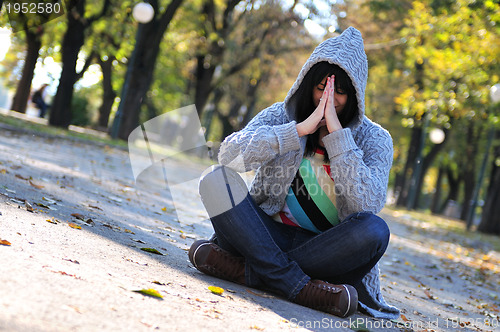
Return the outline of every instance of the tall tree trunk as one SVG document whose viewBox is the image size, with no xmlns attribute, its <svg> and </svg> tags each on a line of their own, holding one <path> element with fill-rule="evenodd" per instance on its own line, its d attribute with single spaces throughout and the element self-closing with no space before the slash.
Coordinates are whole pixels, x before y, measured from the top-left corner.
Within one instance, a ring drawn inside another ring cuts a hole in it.
<svg viewBox="0 0 500 332">
<path fill-rule="evenodd" d="M 421 126 L 416 126 L 411 129 L 411 138 L 410 143 L 408 148 L 408 152 L 404 170 L 402 174 L 401 187 L 397 201 L 397 205 L 400 206 L 406 207 L 410 186 L 410 180 L 411 176 L 414 171 L 414 167 L 417 156 L 417 152 L 420 144 L 422 132 Z"/>
<path fill-rule="evenodd" d="M 415 209 L 418 208 L 423 184 L 425 176 L 428 170 L 438 155 L 442 150 L 445 144 L 447 135 L 446 136 L 447 130 L 445 130 L 445 140 L 440 144 L 434 144 L 429 153 L 423 158 L 422 165 L 421 173 L 419 181 L 417 184 L 416 192 L 415 205 L 411 208 Z"/>
<path fill-rule="evenodd" d="M 441 212 L 444 212 L 448 203 L 451 201 L 458 202 L 459 188 L 461 180 L 460 176 L 455 176 L 450 166 L 447 166 L 446 171 L 447 178 L 449 186 L 449 190 L 448 195 L 441 208 Z"/>
<path fill-rule="evenodd" d="M 78 55 L 84 43 L 84 33 L 85 27 L 82 20 L 73 16 L 70 12 L 68 22 L 68 28 L 63 38 L 62 47 L 62 70 L 57 91 L 51 107 L 49 122 L 51 125 L 66 128 L 71 123 L 72 117 L 71 102 L 74 91 L 74 85 L 77 79 L 78 75 L 76 71 L 76 64 L 78 59 Z"/>
<path fill-rule="evenodd" d="M 480 133 L 482 128 L 478 128 L 477 133 L 474 132 L 474 128 L 475 122 L 471 120 L 467 129 L 467 136 L 466 141 L 467 143 L 465 151 L 465 166 L 462 175 L 464 186 L 463 188 L 464 198 L 460 218 L 462 220 L 466 221 L 470 211 L 474 189 L 476 181 L 476 159 L 478 151 Z"/>
<path fill-rule="evenodd" d="M 142 25 L 137 35 L 136 44 L 133 52 L 135 53 L 127 69 L 128 83 L 129 84 L 125 96 L 122 96 L 120 107 L 122 111 L 119 130 L 118 137 L 126 141 L 129 135 L 139 124 L 140 113 L 142 101 L 152 82 L 153 74 L 162 39 L 165 32 L 183 0 L 172 0 L 165 11 L 159 19 L 154 19 L 150 22 Z M 159 12 L 158 0 L 153 0 L 149 2 L 155 9 L 155 13 Z"/>
<path fill-rule="evenodd" d="M 112 86 L 112 72 L 113 62 L 116 58 L 113 56 L 109 56 L 107 60 L 103 61 L 100 57 L 98 61 L 101 68 L 102 73 L 103 77 L 102 82 L 103 92 L 103 96 L 102 103 L 99 109 L 98 126 L 103 129 L 108 127 L 109 117 L 115 99 L 117 95 Z"/>
<path fill-rule="evenodd" d="M 95 53 L 91 53 L 85 64 L 83 69 L 78 73 L 76 71 L 76 64 L 80 50 L 84 44 L 85 38 L 85 30 L 91 26 L 94 22 L 105 15 L 110 5 L 110 0 L 104 0 L 101 12 L 91 17 L 85 17 L 85 12 L 86 0 L 70 0 L 67 7 L 71 9 L 67 13 L 67 29 L 64 35 L 62 45 L 62 70 L 57 91 L 52 104 L 49 120 L 50 125 L 66 128 L 72 121 L 71 102 L 74 91 L 74 85 L 78 79 L 80 79 L 85 71 L 89 67 Z"/>
<path fill-rule="evenodd" d="M 195 91 L 195 104 L 198 115 L 201 116 L 206 105 L 208 101 L 209 96 L 212 91 L 212 82 L 216 66 L 210 63 L 210 60 L 207 60 L 207 55 L 198 55 L 197 58 L 196 76 Z"/>
<path fill-rule="evenodd" d="M 496 234 L 500 235 L 500 166 L 495 162 L 500 156 L 500 146 L 497 146 L 494 151 L 494 155 L 487 195 L 485 204 L 483 208 L 481 221 L 478 227 L 478 231 L 490 234 Z"/>
<path fill-rule="evenodd" d="M 436 214 L 440 213 L 440 209 L 439 211 L 440 206 L 442 186 L 442 182 L 445 172 L 445 170 L 443 166 L 439 166 L 438 174 L 435 187 L 435 192 L 431 206 L 431 213 Z"/>
<path fill-rule="evenodd" d="M 18 83 L 15 94 L 13 98 L 12 104 L 10 109 L 18 112 L 25 113 L 30 95 L 32 81 L 34 76 L 34 72 L 39 55 L 39 51 L 41 47 L 41 37 L 43 34 L 43 28 L 40 27 L 25 30 L 27 47 L 26 55 L 21 78 Z"/>
</svg>

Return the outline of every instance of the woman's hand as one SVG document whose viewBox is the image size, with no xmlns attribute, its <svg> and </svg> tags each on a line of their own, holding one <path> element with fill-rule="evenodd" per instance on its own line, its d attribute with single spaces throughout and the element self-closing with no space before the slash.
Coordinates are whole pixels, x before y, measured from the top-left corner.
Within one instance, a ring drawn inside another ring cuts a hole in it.
<svg viewBox="0 0 500 332">
<path fill-rule="evenodd" d="M 333 74 L 332 76 L 327 78 L 327 85 L 324 91 L 327 91 L 327 99 L 324 112 L 324 116 L 329 133 L 343 129 L 342 125 L 340 123 L 335 107 L 335 86 L 334 82 L 335 78 Z"/>
<path fill-rule="evenodd" d="M 325 107 L 327 102 L 327 97 L 328 95 L 326 87 L 320 101 L 314 112 L 306 119 L 300 123 L 296 125 L 296 127 L 299 137 L 311 134 L 317 131 L 318 129 L 326 124 L 326 120 L 324 118 L 325 111 Z"/>
</svg>

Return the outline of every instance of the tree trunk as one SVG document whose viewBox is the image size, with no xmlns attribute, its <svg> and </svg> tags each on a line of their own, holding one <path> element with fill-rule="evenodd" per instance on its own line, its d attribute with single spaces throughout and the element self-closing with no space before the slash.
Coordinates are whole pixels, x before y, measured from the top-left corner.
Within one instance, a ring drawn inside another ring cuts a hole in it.
<svg viewBox="0 0 500 332">
<path fill-rule="evenodd" d="M 84 72 L 89 66 L 94 56 L 94 52 L 92 52 L 85 63 L 84 67 L 78 74 L 76 71 L 76 64 L 79 53 L 85 41 L 85 30 L 88 28 L 97 20 L 104 17 L 110 5 L 110 0 L 104 0 L 100 13 L 90 17 L 85 17 L 85 12 L 86 0 L 70 0 L 67 6 L 69 9 L 67 13 L 67 29 L 64 35 L 62 43 L 62 70 L 57 91 L 52 104 L 49 120 L 50 125 L 66 128 L 72 121 L 71 103 L 74 91 L 74 84 L 82 77 Z"/>
<path fill-rule="evenodd" d="M 496 146 L 494 155 L 487 195 L 485 204 L 483 208 L 481 221 L 477 230 L 484 233 L 500 235 L 500 166 L 495 162 L 500 156 L 500 146 Z"/>
<path fill-rule="evenodd" d="M 444 202 L 441 208 L 441 213 L 444 212 L 449 201 L 452 201 L 457 202 L 458 200 L 460 181 L 461 181 L 460 176 L 454 176 L 452 169 L 451 169 L 449 165 L 446 169 L 446 173 L 448 181 L 449 186 L 449 190 L 447 198 Z"/>
<path fill-rule="evenodd" d="M 446 136 L 447 130 L 445 130 L 445 140 L 440 144 L 434 144 L 430 152 L 423 158 L 422 165 L 421 173 L 419 181 L 417 185 L 416 192 L 415 203 L 412 208 L 414 209 L 418 208 L 419 204 L 420 195 L 422 190 L 422 184 L 423 186 L 425 176 L 430 166 L 431 166 L 435 159 L 442 150 L 445 144 L 447 135 Z"/>
<path fill-rule="evenodd" d="M 439 211 L 440 206 L 439 204 L 441 200 L 441 193 L 442 181 L 445 173 L 445 169 L 441 166 L 440 165 L 439 169 L 435 187 L 436 190 L 433 199 L 431 206 L 431 213 L 436 214 L 440 213 L 440 209 Z"/>
<path fill-rule="evenodd" d="M 471 121 L 467 129 L 467 139 L 466 137 L 467 145 L 465 151 L 465 165 L 464 169 L 462 173 L 462 177 L 464 182 L 463 193 L 464 191 L 464 198 L 461 212 L 460 219 L 466 221 L 471 207 L 472 200 L 476 179 L 476 159 L 478 150 L 479 140 L 480 133 L 482 128 L 478 128 L 477 135 L 474 131 L 474 126 L 475 122 Z"/>
<path fill-rule="evenodd" d="M 414 167 L 417 156 L 418 147 L 420 143 L 421 139 L 420 138 L 422 134 L 422 129 L 420 126 L 416 126 L 411 129 L 411 138 L 410 143 L 408 148 L 408 152 L 404 170 L 402 174 L 401 184 L 401 188 L 399 190 L 399 194 L 396 205 L 406 207 L 409 191 L 409 187 L 410 183 L 409 179 L 414 171 Z"/>
<path fill-rule="evenodd" d="M 25 113 L 30 96 L 31 86 L 38 57 L 39 57 L 39 51 L 41 47 L 41 37 L 43 33 L 43 29 L 41 27 L 36 29 L 26 29 L 25 31 L 26 35 L 27 49 L 21 78 L 18 83 L 15 94 L 13 98 L 11 109 L 18 112 Z"/>
<path fill-rule="evenodd" d="M 211 83 L 214 75 L 215 69 L 215 65 L 211 64 L 206 59 L 206 55 L 198 55 L 197 58 L 196 79 L 195 88 L 195 104 L 198 115 L 201 116 L 206 105 L 208 101 L 208 98 L 212 90 Z"/>
<path fill-rule="evenodd" d="M 399 196 L 396 203 L 398 206 L 402 206 L 406 207 L 408 202 L 409 191 L 411 188 L 411 179 L 412 175 L 415 170 L 414 166 L 417 159 L 417 154 L 419 150 L 420 152 L 421 137 L 423 133 L 423 117 L 419 126 L 413 126 L 412 131 L 411 138 L 406 162 L 403 174 L 402 185 Z M 424 73 L 424 64 L 416 62 L 415 65 L 415 82 L 418 88 L 419 93 L 424 90 L 424 85 L 423 81 Z"/>
<path fill-rule="evenodd" d="M 149 23 L 141 25 L 137 34 L 136 44 L 134 48 L 132 59 L 127 69 L 128 85 L 127 91 L 120 101 L 122 111 L 118 136 L 120 139 L 127 140 L 129 135 L 139 124 L 140 113 L 142 101 L 150 87 L 157 58 L 163 36 L 176 12 L 183 0 L 172 0 L 163 14 L 160 19 L 154 19 Z M 158 14 L 159 9 L 157 0 L 150 2 Z"/>
<path fill-rule="evenodd" d="M 72 121 L 71 102 L 74 91 L 74 85 L 77 79 L 78 75 L 76 71 L 76 64 L 80 50 L 84 43 L 84 32 L 86 28 L 82 19 L 85 6 L 85 1 L 80 1 L 76 7 L 80 16 L 75 11 L 68 12 L 67 29 L 63 38 L 62 47 L 62 70 L 57 91 L 51 107 L 49 121 L 50 125 L 67 128 Z"/>
<path fill-rule="evenodd" d="M 113 90 L 112 83 L 112 63 L 116 58 L 113 56 L 109 56 L 107 60 L 104 61 L 100 59 L 98 61 L 101 68 L 102 73 L 103 77 L 102 82 L 103 92 L 103 96 L 102 103 L 99 110 L 98 126 L 103 129 L 108 127 L 109 117 L 116 95 L 115 91 Z"/>
</svg>

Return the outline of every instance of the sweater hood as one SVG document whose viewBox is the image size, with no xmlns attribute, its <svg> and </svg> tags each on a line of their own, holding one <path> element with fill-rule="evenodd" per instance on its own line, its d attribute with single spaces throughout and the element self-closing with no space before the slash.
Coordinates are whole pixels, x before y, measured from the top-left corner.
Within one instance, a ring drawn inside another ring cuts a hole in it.
<svg viewBox="0 0 500 332">
<path fill-rule="evenodd" d="M 357 127 L 362 123 L 365 112 L 365 92 L 368 74 L 368 64 L 361 33 L 353 27 L 350 27 L 344 31 L 339 36 L 327 39 L 317 46 L 309 58 L 303 66 L 295 82 L 289 91 L 284 102 L 286 107 L 288 119 L 295 120 L 295 105 L 293 96 L 298 89 L 303 79 L 312 66 L 323 61 L 338 65 L 347 73 L 351 80 L 356 91 L 358 106 L 358 114 L 348 126 L 353 129 Z"/>
</svg>

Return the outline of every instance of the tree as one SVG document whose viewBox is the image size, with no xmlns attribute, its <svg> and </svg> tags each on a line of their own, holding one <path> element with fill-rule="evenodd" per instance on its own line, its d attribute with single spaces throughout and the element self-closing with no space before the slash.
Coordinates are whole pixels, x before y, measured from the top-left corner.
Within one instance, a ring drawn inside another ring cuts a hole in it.
<svg viewBox="0 0 500 332">
<path fill-rule="evenodd" d="M 116 116 L 114 120 L 119 129 L 118 134 L 119 138 L 126 140 L 131 132 L 139 125 L 140 111 L 142 102 L 152 83 L 154 71 L 162 40 L 164 35 L 176 12 L 184 0 L 171 0 L 162 13 L 158 0 L 151 0 L 150 3 L 153 7 L 155 11 L 155 15 L 152 21 L 143 25 L 137 34 L 136 43 L 134 49 L 135 56 L 131 58 L 131 62 L 128 64 L 126 76 L 128 78 L 126 94 L 121 96 L 120 105 L 121 113 Z"/>
<path fill-rule="evenodd" d="M 66 16 L 67 20 L 67 29 L 64 35 L 62 43 L 62 70 L 57 91 L 52 103 L 49 122 L 52 125 L 65 128 L 71 123 L 71 102 L 74 91 L 74 84 L 82 77 L 84 72 L 90 65 L 95 55 L 94 53 L 90 53 L 86 61 L 83 69 L 79 72 L 76 71 L 76 65 L 80 51 L 85 41 L 85 32 L 98 20 L 105 16 L 112 0 L 103 0 L 100 12 L 89 16 L 88 12 L 86 8 L 88 0 L 69 0 L 68 4 L 68 8 Z"/>
<path fill-rule="evenodd" d="M 406 39 L 405 70 L 414 77 L 414 84 L 407 87 L 396 100 L 402 113 L 406 117 L 405 124 L 413 130 L 409 148 L 418 151 L 423 149 L 418 144 L 423 141 L 420 137 L 426 127 L 424 119 L 429 117 L 430 125 L 448 129 L 462 121 L 474 122 L 475 127 L 486 120 L 487 87 L 490 83 L 490 79 L 498 69 L 498 49 L 490 45 L 498 45 L 498 31 L 490 21 L 492 8 L 488 7 L 488 1 L 471 3 L 465 0 L 453 2 L 437 1 L 414 1 L 413 6 L 405 23 L 406 27 L 400 33 Z M 469 137 L 475 142 L 468 141 L 468 162 L 476 162 L 477 149 L 472 148 L 481 137 L 471 134 L 476 131 L 471 129 Z M 469 165 L 467 174 L 462 176 L 467 178 L 465 198 L 470 197 L 470 191 L 474 186 L 470 182 L 475 180 L 471 173 L 474 167 Z M 412 169 L 418 154 L 411 151 L 407 157 L 407 170 Z M 404 178 L 408 178 L 415 170 L 405 172 Z M 399 203 L 405 203 L 406 196 L 401 196 Z M 410 204 L 411 209 L 417 206 Z M 416 183 L 417 189 L 421 185 Z M 419 180 L 423 179 L 423 173 Z"/>
<path fill-rule="evenodd" d="M 26 38 L 26 54 L 24 58 L 24 62 L 21 77 L 18 82 L 15 94 L 11 105 L 11 109 L 25 114 L 30 94 L 31 86 L 37 61 L 39 57 L 39 53 L 42 46 L 42 37 L 45 31 L 44 24 L 53 19 L 61 15 L 62 11 L 55 12 L 51 11 L 33 13 L 13 10 L 9 14 L 9 21 L 13 31 L 24 31 Z M 48 4 L 52 8 L 52 1 L 48 0 L 44 0 L 39 4 Z"/>
<path fill-rule="evenodd" d="M 213 80 L 212 84 L 214 91 L 207 114 L 203 114 L 206 120 L 207 134 L 210 130 L 210 125 L 213 115 L 217 116 L 222 127 L 218 137 L 212 137 L 219 141 L 229 134 L 242 128 L 257 111 L 277 101 L 276 90 L 281 93 L 288 80 L 293 82 L 302 64 L 297 60 L 304 52 L 308 55 L 315 46 L 315 42 L 305 29 L 301 18 L 291 10 L 283 8 L 280 3 L 269 2 L 251 11 L 241 18 L 241 22 L 231 33 L 224 42 L 227 47 L 227 52 L 219 66 L 217 79 Z"/>
<path fill-rule="evenodd" d="M 26 54 L 24 61 L 21 78 L 18 82 L 16 90 L 10 109 L 18 112 L 25 113 L 30 95 L 32 81 L 34 76 L 34 72 L 39 55 L 39 52 L 42 44 L 41 39 L 44 30 L 42 26 L 40 26 L 33 28 L 26 28 L 25 32 L 26 36 Z"/>
<path fill-rule="evenodd" d="M 481 221 L 477 230 L 484 233 L 500 235 L 500 220 L 499 216 L 500 210 L 500 146 L 497 146 L 494 151 L 493 162 L 491 166 L 490 184 L 489 184 L 487 192 L 487 198 L 483 209 Z M 500 137 L 499 132 L 497 132 L 497 137 Z"/>
</svg>

